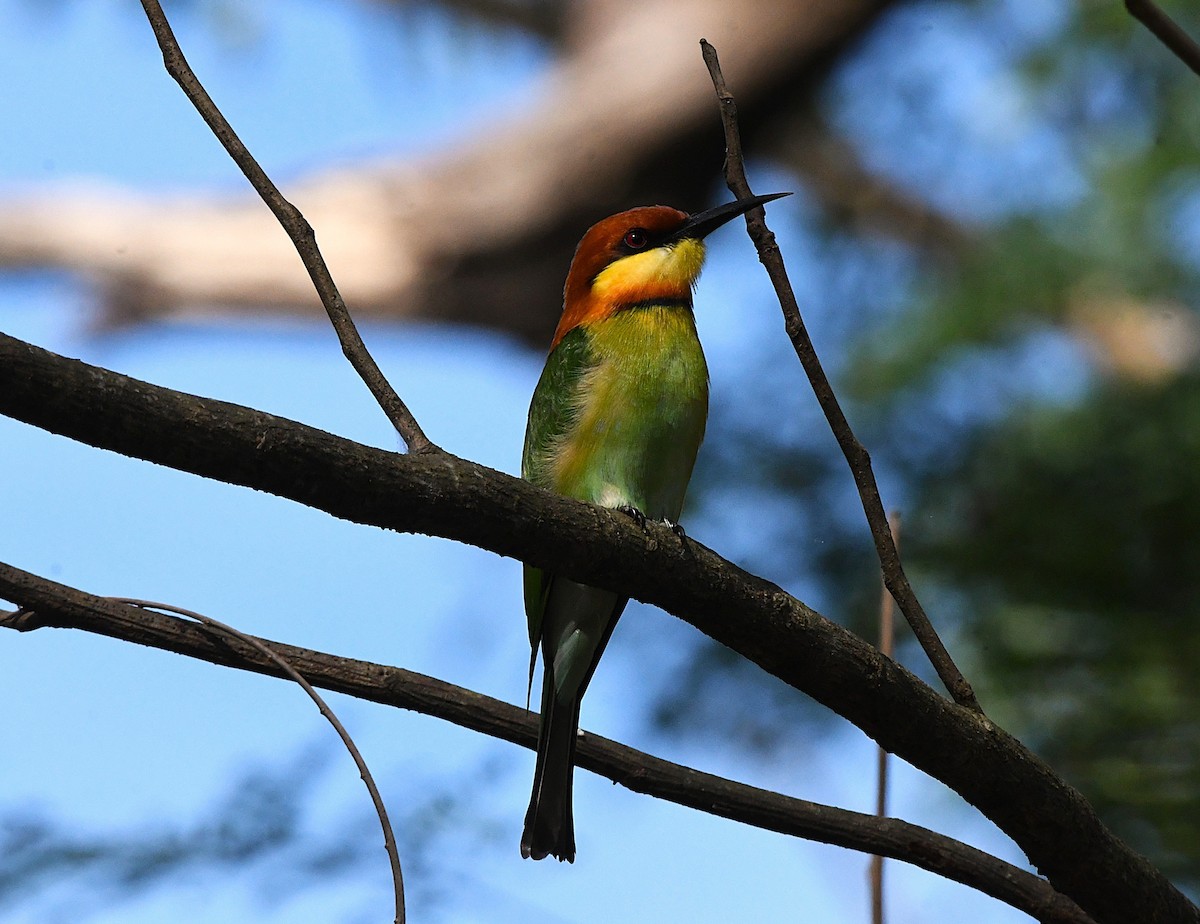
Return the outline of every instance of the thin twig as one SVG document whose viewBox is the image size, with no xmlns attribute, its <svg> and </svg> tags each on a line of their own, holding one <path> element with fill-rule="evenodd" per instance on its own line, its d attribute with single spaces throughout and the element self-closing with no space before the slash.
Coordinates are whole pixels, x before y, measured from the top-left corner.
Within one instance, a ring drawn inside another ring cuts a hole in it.
<svg viewBox="0 0 1200 924">
<path fill-rule="evenodd" d="M 259 647 L 278 654 L 315 685 L 377 703 L 413 710 L 531 749 L 537 745 L 536 718 L 523 709 L 415 672 L 336 656 L 266 640 L 233 636 L 234 642 L 217 641 L 202 628 L 176 618 L 133 607 L 87 593 L 0 563 L 0 597 L 23 607 L 18 613 L 0 613 L 0 627 L 26 631 L 48 626 L 78 629 L 174 652 L 238 669 L 279 677 L 284 670 Z M 577 764 L 639 793 L 647 794 L 748 825 L 904 861 L 979 890 L 1048 924 L 1092 924 L 1092 919 L 1042 878 L 961 842 L 913 824 L 796 799 L 674 764 L 589 733 L 579 739 Z"/>
<path fill-rule="evenodd" d="M 397 844 L 382 798 L 366 763 L 351 737 L 334 712 L 306 679 L 285 659 L 264 642 L 218 620 L 190 610 L 169 604 L 132 598 L 108 597 L 110 601 L 147 610 L 155 610 L 177 614 L 192 619 L 251 646 L 266 657 L 303 689 L 336 731 L 354 761 L 367 788 L 382 828 L 385 847 L 390 862 L 393 881 L 395 905 L 395 924 L 405 924 L 404 885 Z"/>
<path fill-rule="evenodd" d="M 403 401 L 388 382 L 367 349 L 341 296 L 317 245 L 314 231 L 301 212 L 283 196 L 240 139 L 201 84 L 186 60 L 158 0 L 142 0 L 142 4 L 162 52 L 165 66 L 217 138 L 275 216 L 295 246 L 332 323 L 345 355 L 412 453 L 440 452 L 439 448 L 429 440 Z"/>
<path fill-rule="evenodd" d="M 832 431 L 850 467 L 879 557 L 884 581 L 944 684 L 956 703 L 981 714 L 982 710 L 971 686 L 958 669 L 926 615 L 904 572 L 881 499 L 867 450 L 853 433 L 824 371 L 805 326 L 780 253 L 772 233 L 767 228 L 760 207 L 746 213 L 749 234 L 775 288 L 785 319 L 786 330 Z M 719 101 L 727 148 L 725 167 L 727 185 L 739 199 L 753 195 L 745 176 L 735 100 L 727 88 L 714 47 L 702 38 L 701 47 Z"/>
<path fill-rule="evenodd" d="M 1194 40 L 1158 6 L 1151 0 L 1125 0 L 1128 12 L 1141 22 L 1170 50 L 1195 73 L 1200 75 L 1200 45 Z"/>
<path fill-rule="evenodd" d="M 894 649 L 894 601 L 885 584 L 881 589 L 880 606 L 880 651 L 887 657 L 892 657 Z M 869 875 L 871 887 L 872 924 L 884 924 L 883 878 L 884 858 L 877 854 L 871 858 Z M 876 817 L 883 818 L 887 816 L 888 768 L 888 752 L 880 746 L 877 750 L 877 768 Z M 900 517 L 898 512 L 893 511 L 889 518 L 889 525 L 898 545 L 900 537 Z"/>
</svg>

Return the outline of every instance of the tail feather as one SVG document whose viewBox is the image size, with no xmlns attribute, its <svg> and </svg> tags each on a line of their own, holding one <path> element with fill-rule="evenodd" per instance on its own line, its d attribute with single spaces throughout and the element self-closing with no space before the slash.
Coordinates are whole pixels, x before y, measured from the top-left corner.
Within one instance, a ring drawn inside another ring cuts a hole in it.
<svg viewBox="0 0 1200 924">
<path fill-rule="evenodd" d="M 574 862 L 575 848 L 572 803 L 573 769 L 580 710 L 580 696 L 561 700 L 555 693 L 549 667 L 543 681 L 541 722 L 533 790 L 521 842 L 522 857 L 539 860 L 551 854 L 561 861 Z"/>
<path fill-rule="evenodd" d="M 524 858 L 541 859 L 549 855 L 573 863 L 575 850 L 572 802 L 573 768 L 580 715 L 580 704 L 598 662 L 627 601 L 611 592 L 553 577 L 547 590 L 541 629 L 543 676 L 538 748 L 533 789 L 520 848 Z"/>
</svg>

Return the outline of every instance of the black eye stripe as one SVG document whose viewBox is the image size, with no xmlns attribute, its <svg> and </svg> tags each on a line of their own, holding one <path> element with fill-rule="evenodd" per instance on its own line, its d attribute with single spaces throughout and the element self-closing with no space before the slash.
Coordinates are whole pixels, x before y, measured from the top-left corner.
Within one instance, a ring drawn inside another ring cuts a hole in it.
<svg viewBox="0 0 1200 924">
<path fill-rule="evenodd" d="M 622 236 L 617 246 L 618 250 L 625 254 L 634 254 L 645 250 L 655 245 L 661 236 L 641 227 L 635 227 L 627 230 Z"/>
</svg>

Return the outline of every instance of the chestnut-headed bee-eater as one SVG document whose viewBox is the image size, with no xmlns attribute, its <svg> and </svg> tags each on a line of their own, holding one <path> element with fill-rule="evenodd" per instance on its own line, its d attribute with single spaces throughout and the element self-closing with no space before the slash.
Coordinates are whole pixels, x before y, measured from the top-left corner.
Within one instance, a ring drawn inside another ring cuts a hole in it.
<svg viewBox="0 0 1200 924">
<path fill-rule="evenodd" d="M 610 217 L 589 228 L 578 246 L 565 284 L 563 312 L 542 374 L 532 398 L 522 460 L 522 476 L 533 483 L 569 497 L 624 510 L 635 517 L 676 523 L 705 429 L 708 399 L 708 372 L 694 323 L 692 293 L 705 257 L 704 237 L 731 219 L 786 193 L 745 198 L 693 215 L 665 206 L 635 208 Z M 582 697 L 627 599 L 527 565 L 524 570 L 525 605 L 534 657 L 540 644 L 543 661 L 541 719 L 533 790 L 521 843 L 523 857 L 575 860 L 572 802 L 573 765 Z"/>
</svg>

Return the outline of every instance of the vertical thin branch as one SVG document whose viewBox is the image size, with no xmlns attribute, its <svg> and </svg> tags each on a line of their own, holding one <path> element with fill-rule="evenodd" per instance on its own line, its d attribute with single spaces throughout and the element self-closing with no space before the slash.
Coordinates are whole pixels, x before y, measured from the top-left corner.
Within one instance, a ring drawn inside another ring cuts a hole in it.
<svg viewBox="0 0 1200 924">
<path fill-rule="evenodd" d="M 896 601 L 922 647 L 955 702 L 978 713 L 983 713 L 972 688 L 956 666 L 928 618 L 904 572 L 882 502 L 868 452 L 854 434 L 823 369 L 804 323 L 781 256 L 773 235 L 766 226 L 760 207 L 746 213 L 749 234 L 774 286 L 784 314 L 786 330 L 822 410 L 851 470 L 878 555 L 885 584 Z M 735 102 L 727 87 L 713 46 L 702 38 L 701 47 L 719 101 L 727 148 L 725 165 L 727 185 L 739 199 L 752 195 L 745 173 Z"/>
<path fill-rule="evenodd" d="M 1188 34 L 1151 0 L 1126 0 L 1126 7 L 1129 12 L 1152 32 L 1157 38 L 1195 73 L 1200 75 L 1200 46 Z"/>
<path fill-rule="evenodd" d="M 894 650 L 894 612 L 893 599 L 885 584 L 881 587 L 880 610 L 880 652 L 891 658 Z M 877 854 L 871 858 L 869 872 L 871 891 L 872 924 L 884 924 L 883 878 L 884 858 Z M 888 752 L 879 746 L 877 759 L 876 817 L 883 818 L 887 816 L 888 771 Z M 900 536 L 900 515 L 894 510 L 889 516 L 889 525 L 898 547 Z"/>
<path fill-rule="evenodd" d="M 314 231 L 300 211 L 285 198 L 250 153 L 201 84 L 186 60 L 158 0 L 142 0 L 142 4 L 163 55 L 165 67 L 277 219 L 294 244 L 332 323 L 345 355 L 407 445 L 409 451 L 416 453 L 440 452 L 439 448 L 429 440 L 405 404 L 388 382 L 367 349 L 340 294 L 317 245 Z"/>
<path fill-rule="evenodd" d="M 144 609 L 164 611 L 193 619 L 205 626 L 228 635 L 249 645 L 266 657 L 302 688 L 333 727 L 354 761 L 369 793 L 382 828 L 385 847 L 390 862 L 393 881 L 395 905 L 394 924 L 405 924 L 405 905 L 403 879 L 396 840 L 382 798 L 364 759 L 347 731 L 330 707 L 305 678 L 285 659 L 263 642 L 213 618 L 174 605 L 131 598 L 113 597 L 110 601 Z"/>
</svg>

